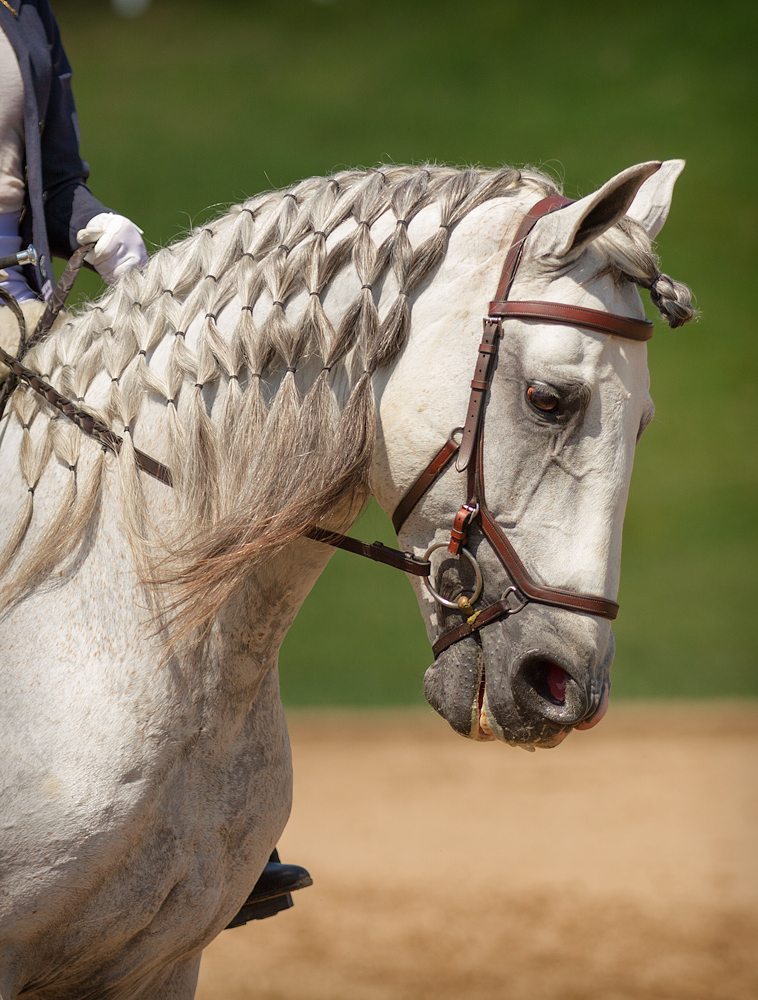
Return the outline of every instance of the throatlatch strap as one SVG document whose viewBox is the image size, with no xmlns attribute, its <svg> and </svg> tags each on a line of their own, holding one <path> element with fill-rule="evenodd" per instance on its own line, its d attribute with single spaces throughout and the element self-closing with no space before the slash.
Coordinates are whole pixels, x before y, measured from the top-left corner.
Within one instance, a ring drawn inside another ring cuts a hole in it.
<svg viewBox="0 0 758 1000">
<path fill-rule="evenodd" d="M 460 446 L 452 434 L 451 436 L 419 476 L 400 502 L 392 515 L 392 523 L 397 534 L 413 509 L 424 494 L 454 457 Z"/>
</svg>

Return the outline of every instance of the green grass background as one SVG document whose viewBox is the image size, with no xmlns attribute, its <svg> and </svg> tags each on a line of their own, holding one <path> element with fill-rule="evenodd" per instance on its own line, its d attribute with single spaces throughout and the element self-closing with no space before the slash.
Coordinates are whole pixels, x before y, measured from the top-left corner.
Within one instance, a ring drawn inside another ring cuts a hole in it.
<svg viewBox="0 0 758 1000">
<path fill-rule="evenodd" d="M 154 1 L 147 13 L 131 21 L 116 17 L 105 0 L 52 0 L 71 62 L 91 185 L 102 201 L 139 222 L 149 242 L 162 245 L 224 205 L 312 174 L 383 161 L 539 165 L 564 178 L 567 195 L 586 194 L 616 172 L 643 159 L 679 157 L 689 160 L 659 244 L 665 270 L 693 286 L 703 319 L 679 332 L 660 327 L 649 348 L 657 415 L 638 452 L 626 522 L 613 694 L 625 696 L 755 696 L 758 692 L 755 639 L 756 611 L 756 275 L 758 219 L 756 126 L 758 7 L 754 2 L 645 0 L 630 6 L 590 0 L 528 4 L 503 0 L 348 0 Z M 411 591 L 402 574 L 337 553 L 303 610 L 281 651 L 283 699 L 290 705 L 412 704 L 421 702 L 421 680 L 431 655 Z M 363 537 L 395 538 L 384 516 L 373 508 L 359 527 Z M 99 290 L 96 277 L 84 281 L 88 295 Z"/>
</svg>

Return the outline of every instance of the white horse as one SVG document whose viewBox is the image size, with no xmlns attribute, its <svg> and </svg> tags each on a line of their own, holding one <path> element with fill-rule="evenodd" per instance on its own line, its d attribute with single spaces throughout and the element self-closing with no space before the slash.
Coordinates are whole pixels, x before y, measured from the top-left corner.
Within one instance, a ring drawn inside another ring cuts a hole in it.
<svg viewBox="0 0 758 1000">
<path fill-rule="evenodd" d="M 481 324 L 514 233 L 526 210 L 556 189 L 538 173 L 450 169 L 430 166 L 346 172 L 253 199 L 157 255 L 29 353 L 24 363 L 124 438 L 118 456 L 85 434 L 26 384 L 16 390 L 2 424 L 0 691 L 0 998 L 190 999 L 203 947 L 236 915 L 288 821 L 291 793 L 290 754 L 277 677 L 277 655 L 283 637 L 333 550 L 304 536 L 311 525 L 343 530 L 371 492 L 389 514 L 465 415 Z M 489 393 L 483 458 L 493 519 L 506 531 L 536 586 L 597 595 L 598 607 L 610 607 L 618 585 L 622 521 L 636 441 L 651 416 L 645 343 L 567 323 L 506 317 L 499 360 Z M 426 696 L 460 734 L 530 747 L 555 745 L 572 728 L 588 728 L 604 712 L 614 643 L 608 618 L 532 599 L 520 612 L 471 631 L 443 651 L 426 675 Z M 666 218 L 681 161 L 631 167 L 588 196 L 540 219 L 527 239 L 510 298 L 562 303 L 638 319 L 644 315 L 635 284 L 643 285 L 672 326 L 692 317 L 688 290 L 659 272 L 650 245 Z M 450 463 L 408 514 L 400 538 L 417 556 L 450 539 L 450 526 L 465 497 L 465 477 Z M 441 595 L 471 594 L 469 562 L 483 568 L 485 604 L 508 592 L 513 582 L 474 523 L 466 544 L 472 559 L 435 561 L 432 582 Z M 461 620 L 414 577 L 419 603 L 432 641 Z M 171 468 L 173 488 L 139 470 L 135 447 Z"/>
</svg>

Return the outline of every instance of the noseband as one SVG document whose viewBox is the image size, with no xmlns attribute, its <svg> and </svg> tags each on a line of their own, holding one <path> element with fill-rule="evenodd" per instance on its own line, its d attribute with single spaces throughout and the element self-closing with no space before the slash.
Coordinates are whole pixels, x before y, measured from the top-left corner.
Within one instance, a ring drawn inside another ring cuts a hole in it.
<svg viewBox="0 0 758 1000">
<path fill-rule="evenodd" d="M 505 321 L 516 318 L 575 326 L 642 342 L 652 337 L 653 323 L 583 307 L 538 301 L 509 301 L 509 295 L 523 252 L 525 240 L 540 218 L 573 202 L 556 194 L 540 201 L 527 212 L 509 248 L 494 300 L 490 303 L 476 364 L 467 414 L 463 426 L 456 429 L 404 496 L 391 518 L 398 533 L 411 512 L 456 456 L 456 470 L 467 475 L 466 498 L 453 522 L 448 550 L 453 556 L 463 555 L 473 567 L 476 577 L 475 594 L 450 601 L 437 592 L 431 580 L 431 554 L 446 543 L 432 545 L 422 559 L 376 542 L 369 544 L 336 532 L 314 526 L 305 533 L 308 538 L 356 553 L 424 578 L 431 595 L 441 605 L 459 610 L 467 620 L 442 634 L 433 646 L 435 658 L 452 644 L 498 620 L 521 611 L 530 601 L 612 620 L 617 617 L 618 603 L 604 598 L 539 584 L 532 578 L 487 506 L 484 487 L 483 464 L 485 400 L 490 386 Z M 119 453 L 124 439 L 65 396 L 21 362 L 24 352 L 48 330 L 51 323 L 41 324 L 15 358 L 0 347 L 0 359 L 12 370 L 10 392 L 15 385 L 14 379 L 22 379 L 83 431 L 113 453 Z M 483 590 L 483 579 L 477 561 L 466 545 L 470 530 L 476 523 L 507 572 L 511 582 L 500 600 L 476 611 L 473 606 Z M 133 447 L 136 466 L 168 486 L 173 486 L 170 468 Z M 56 307 L 60 308 L 80 263 L 77 255 L 71 278 Z"/>
</svg>

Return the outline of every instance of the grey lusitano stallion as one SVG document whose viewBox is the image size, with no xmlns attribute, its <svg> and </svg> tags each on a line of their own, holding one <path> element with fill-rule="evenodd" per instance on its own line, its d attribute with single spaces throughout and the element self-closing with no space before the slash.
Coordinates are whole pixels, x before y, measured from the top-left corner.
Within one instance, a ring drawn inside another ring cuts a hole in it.
<svg viewBox="0 0 758 1000">
<path fill-rule="evenodd" d="M 28 354 L 25 364 L 124 439 L 117 456 L 84 434 L 26 385 L 16 390 L 3 423 L 0 514 L 2 815 L 0 851 L 0 997 L 189 999 L 193 994 L 202 949 L 235 915 L 287 822 L 291 793 L 290 753 L 276 676 L 279 644 L 332 550 L 305 535 L 314 527 L 344 530 L 371 492 L 390 514 L 466 414 L 475 359 L 500 353 L 480 391 L 487 417 L 481 460 L 490 517 L 517 552 L 536 593 L 584 594 L 598 612 L 530 598 L 482 534 L 482 510 L 463 527 L 465 554 L 434 549 L 429 583 L 452 610 L 434 597 L 421 576 L 412 578 L 432 642 L 467 618 L 466 634 L 442 650 L 426 677 L 427 696 L 457 731 L 470 738 L 546 747 L 599 720 L 605 708 L 613 644 L 609 618 L 618 583 L 622 521 L 636 440 L 652 415 L 644 341 L 606 332 L 613 313 L 626 329 L 643 328 L 639 284 L 673 326 L 693 317 L 687 289 L 661 274 L 649 245 L 666 219 L 680 161 L 633 166 L 587 197 L 538 219 L 527 238 L 508 301 L 577 307 L 578 324 L 506 315 L 487 351 L 476 347 L 506 253 L 526 212 L 556 189 L 539 173 L 402 167 L 339 174 L 254 199 L 154 256 L 143 273 L 128 273 L 108 294 Z M 419 558 L 449 539 L 466 494 L 466 474 L 450 462 L 414 505 L 401 529 L 401 544 Z M 170 468 L 173 488 L 139 470 L 135 448 Z M 518 599 L 511 612 L 481 627 L 486 608 L 510 593 Z M 588 325 L 589 309 L 606 316 L 597 330 Z M 482 594 L 475 595 L 474 568 L 482 570 Z"/>
</svg>

